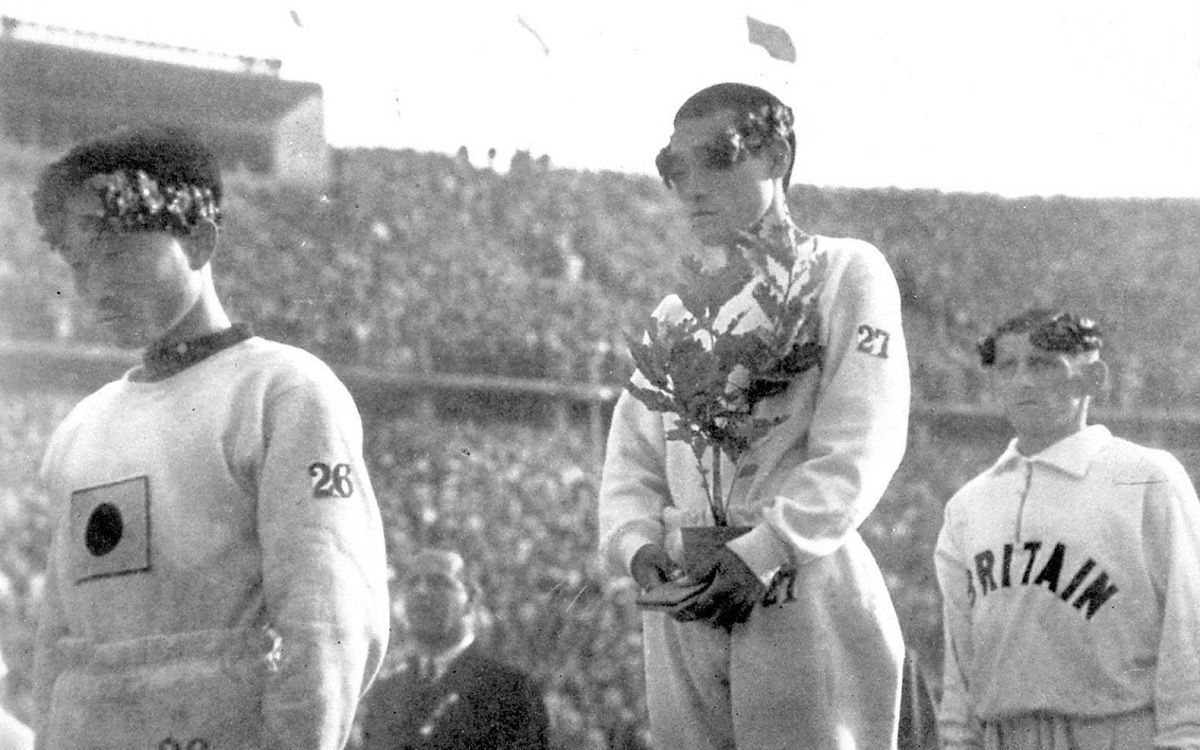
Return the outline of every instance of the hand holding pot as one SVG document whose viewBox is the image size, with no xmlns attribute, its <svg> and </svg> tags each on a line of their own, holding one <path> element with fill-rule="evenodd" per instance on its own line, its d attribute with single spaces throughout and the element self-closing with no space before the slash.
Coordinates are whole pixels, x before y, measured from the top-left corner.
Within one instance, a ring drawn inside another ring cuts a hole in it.
<svg viewBox="0 0 1200 750">
<path fill-rule="evenodd" d="M 642 590 L 648 590 L 678 577 L 680 570 L 661 545 L 655 544 L 646 544 L 636 552 L 630 563 L 630 573 Z"/>
<path fill-rule="evenodd" d="M 761 602 L 767 593 L 767 589 L 755 574 L 735 552 L 725 547 L 712 557 L 705 571 L 696 571 L 697 580 L 710 580 L 708 587 L 672 614 L 675 619 L 686 622 L 700 620 L 707 620 L 715 627 L 730 629 L 734 625 L 748 619 L 755 605 Z"/>
</svg>

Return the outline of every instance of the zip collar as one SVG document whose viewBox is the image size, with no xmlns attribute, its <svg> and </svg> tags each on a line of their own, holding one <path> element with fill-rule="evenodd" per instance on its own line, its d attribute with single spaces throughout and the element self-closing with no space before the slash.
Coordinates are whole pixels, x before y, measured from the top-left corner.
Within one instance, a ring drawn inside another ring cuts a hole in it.
<svg viewBox="0 0 1200 750">
<path fill-rule="evenodd" d="M 1112 434 L 1105 426 L 1096 424 L 1088 426 L 1076 433 L 1055 443 L 1039 453 L 1029 457 L 1023 455 L 1016 448 L 1016 437 L 1011 441 L 1006 449 L 990 470 L 996 475 L 1016 469 L 1026 463 L 1050 467 L 1077 478 L 1083 478 L 1099 455 L 1113 438 Z"/>
</svg>

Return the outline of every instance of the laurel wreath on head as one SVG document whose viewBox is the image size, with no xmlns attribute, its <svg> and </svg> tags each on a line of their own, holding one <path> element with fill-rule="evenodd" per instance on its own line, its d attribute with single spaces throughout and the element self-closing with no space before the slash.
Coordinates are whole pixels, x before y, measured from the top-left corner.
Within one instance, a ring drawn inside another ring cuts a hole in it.
<svg viewBox="0 0 1200 750">
<path fill-rule="evenodd" d="M 185 183 L 170 183 L 156 179 L 142 170 L 118 170 L 113 172 L 94 174 L 83 183 L 84 188 L 95 190 L 99 196 L 102 204 L 103 230 L 116 232 L 161 231 L 187 236 L 200 221 L 207 219 L 219 223 L 220 208 L 211 188 Z M 53 248 L 62 249 L 65 243 L 65 227 L 62 216 L 58 216 L 44 223 L 44 237 Z"/>
<path fill-rule="evenodd" d="M 785 141 L 794 128 L 794 116 L 792 110 L 784 104 L 766 105 L 743 113 L 741 121 L 735 125 L 727 128 L 704 147 L 705 160 L 711 168 L 729 168 L 759 151 L 775 140 Z M 656 165 L 660 176 L 667 186 L 671 188 L 670 173 L 671 156 L 668 147 L 663 147 L 656 158 Z"/>
<path fill-rule="evenodd" d="M 177 184 L 162 183 L 141 170 L 120 170 L 112 173 L 93 176 L 87 183 L 99 189 L 106 219 L 117 229 L 128 231 L 158 230 L 186 233 L 202 219 L 219 220 L 220 211 L 211 189 L 185 183 Z"/>
</svg>

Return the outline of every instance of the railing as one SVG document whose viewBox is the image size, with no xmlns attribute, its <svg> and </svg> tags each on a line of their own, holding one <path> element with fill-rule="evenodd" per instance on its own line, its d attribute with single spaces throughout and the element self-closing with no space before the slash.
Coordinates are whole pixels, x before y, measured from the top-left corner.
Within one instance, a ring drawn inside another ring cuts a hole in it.
<svg viewBox="0 0 1200 750">
<path fill-rule="evenodd" d="M 361 367 L 336 365 L 332 367 L 349 389 L 364 415 L 379 419 L 411 413 L 446 418 L 478 418 L 549 421 L 563 426 L 584 419 L 588 426 L 596 469 L 602 461 L 609 412 L 622 388 L 620 384 L 565 382 L 552 380 L 425 372 L 390 372 Z M 0 391 L 18 392 L 31 391 L 70 394 L 80 397 L 115 379 L 139 361 L 137 354 L 111 348 L 30 341 L 0 341 Z"/>
<path fill-rule="evenodd" d="M 588 427 L 597 469 L 601 462 L 611 409 L 623 384 L 595 382 L 576 382 L 444 373 L 388 372 L 370 368 L 332 366 L 351 392 L 364 415 L 379 419 L 413 413 L 448 419 L 464 418 L 550 422 L 565 425 L 584 421 Z M 139 361 L 136 354 L 110 348 L 40 342 L 0 341 L 0 390 L 56 392 L 81 396 L 116 378 Z M 1129 411 L 1098 408 L 1092 413 L 1095 420 L 1132 439 L 1171 450 L 1195 473 L 1200 473 L 1200 412 L 1189 410 L 1151 410 Z M 929 431 L 934 435 L 1002 444 L 1010 431 L 1000 411 L 981 405 L 938 402 L 915 402 L 912 407 L 911 429 Z"/>
</svg>

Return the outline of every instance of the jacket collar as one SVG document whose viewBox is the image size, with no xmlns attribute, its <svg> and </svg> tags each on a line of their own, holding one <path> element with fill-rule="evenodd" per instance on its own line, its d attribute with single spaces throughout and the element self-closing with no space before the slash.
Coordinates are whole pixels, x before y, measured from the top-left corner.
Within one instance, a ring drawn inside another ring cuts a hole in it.
<svg viewBox="0 0 1200 750">
<path fill-rule="evenodd" d="M 1057 442 L 1033 456 L 1026 457 L 1016 449 L 1017 440 L 1014 438 L 990 470 L 997 475 L 1017 468 L 1026 463 L 1051 467 L 1077 478 L 1084 477 L 1103 449 L 1113 438 L 1111 433 L 1104 425 L 1091 425 L 1078 432 Z"/>
<path fill-rule="evenodd" d="M 435 654 L 426 654 L 415 650 L 410 658 L 410 663 L 417 669 L 417 675 L 432 681 L 439 680 L 451 669 L 451 665 L 475 643 L 475 637 L 473 632 L 468 631 L 460 642 L 442 652 Z"/>
<path fill-rule="evenodd" d="M 788 212 L 778 214 L 770 211 L 749 230 L 747 234 L 764 245 L 790 249 L 793 254 L 801 253 L 803 246 L 813 238 L 795 223 Z"/>
<path fill-rule="evenodd" d="M 171 345 L 156 344 L 147 349 L 143 355 L 143 363 L 140 371 L 135 371 L 139 380 L 156 381 L 170 377 L 219 352 L 249 338 L 254 335 L 249 325 L 244 323 L 234 323 L 231 327 L 212 333 L 199 336 L 184 342 Z"/>
</svg>

